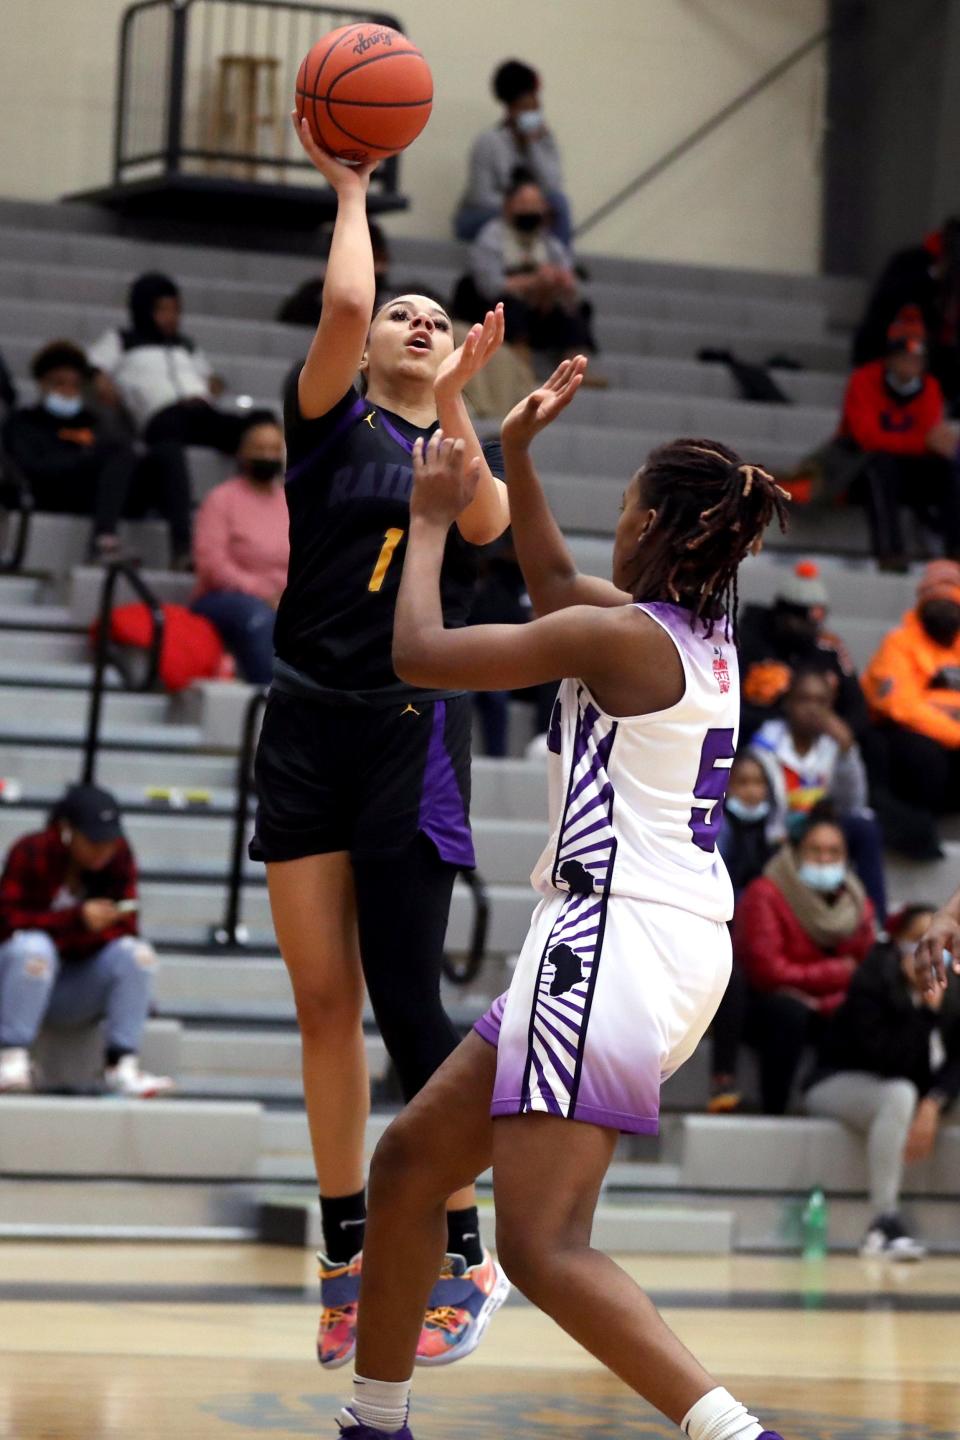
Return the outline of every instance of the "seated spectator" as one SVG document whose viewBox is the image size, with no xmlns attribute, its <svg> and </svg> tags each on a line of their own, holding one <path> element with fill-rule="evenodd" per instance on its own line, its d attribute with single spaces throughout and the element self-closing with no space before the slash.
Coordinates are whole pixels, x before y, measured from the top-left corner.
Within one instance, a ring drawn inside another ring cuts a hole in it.
<svg viewBox="0 0 960 1440">
<path fill-rule="evenodd" d="M 884 356 L 889 328 L 907 307 L 916 309 L 932 345 L 931 369 L 952 407 L 960 392 L 960 329 L 957 324 L 960 313 L 960 218 L 952 217 L 946 220 L 940 230 L 930 233 L 921 244 L 897 252 L 888 263 L 870 297 L 864 317 L 856 333 L 853 351 L 853 366 L 860 366 Z"/>
<path fill-rule="evenodd" d="M 288 514 L 283 490 L 284 446 L 283 431 L 275 420 L 259 419 L 245 431 L 237 453 L 238 474 L 212 489 L 197 512 L 194 536 L 194 564 L 198 587 L 191 609 L 211 621 L 235 659 L 243 678 L 255 685 L 268 685 L 272 675 L 274 617 L 285 584 L 289 557 Z"/>
<path fill-rule="evenodd" d="M 766 1114 L 785 1114 L 805 1046 L 818 1038 L 823 1018 L 840 1007 L 857 968 L 875 940 L 874 910 L 859 880 L 850 872 L 845 836 L 836 822 L 813 815 L 744 891 L 734 917 L 733 938 L 735 962 L 743 971 L 748 985 L 743 1038 L 757 1052 L 760 1065 L 762 1104 Z"/>
<path fill-rule="evenodd" d="M 768 778 L 758 760 L 747 751 L 740 751 L 731 766 L 717 846 L 730 875 L 736 902 L 746 887 L 761 874 L 774 852 L 776 821 Z M 735 960 L 728 985 L 711 1027 L 711 1093 L 708 1109 L 713 1113 L 725 1113 L 738 1109 L 742 1099 L 737 1088 L 736 1067 L 745 1016 L 747 994 L 745 976 Z"/>
<path fill-rule="evenodd" d="M 136 862 L 122 831 L 120 812 L 112 794 L 89 784 L 70 787 L 55 807 L 44 830 L 22 837 L 9 851 L 0 882 L 0 1092 L 27 1091 L 33 1086 L 29 1051 L 44 1023 L 70 1028 L 105 1020 L 105 1089 L 112 1094 L 144 1099 L 171 1090 L 172 1080 L 142 1072 L 137 1056 L 149 1009 L 156 958 L 152 948 L 138 936 Z"/>
<path fill-rule="evenodd" d="M 935 816 L 960 810 L 960 563 L 942 560 L 927 565 L 918 587 L 916 608 L 905 615 L 899 627 L 889 632 L 863 675 L 864 691 L 885 747 L 888 785 L 900 801 L 918 811 L 935 833 Z"/>
<path fill-rule="evenodd" d="M 569 202 L 564 191 L 561 161 L 555 139 L 545 122 L 540 79 L 536 71 L 521 61 L 511 60 L 500 64 L 492 79 L 492 91 L 505 110 L 502 122 L 477 136 L 471 149 L 467 186 L 453 221 L 456 238 L 472 242 L 489 221 L 500 216 L 514 171 L 520 166 L 530 174 L 547 197 L 550 211 L 549 222 L 555 236 L 566 247 L 572 242 L 572 226 Z"/>
<path fill-rule="evenodd" d="M 281 303 L 276 315 L 277 322 L 316 328 L 320 320 L 326 265 L 333 233 L 332 226 L 325 229 L 321 238 L 321 269 L 315 277 L 306 281 Z M 373 254 L 376 291 L 375 310 L 388 299 L 391 292 L 389 274 L 391 258 L 386 235 L 379 225 L 371 220 L 369 226 Z M 420 293 L 412 287 L 409 293 Z"/>
<path fill-rule="evenodd" d="M 895 1260 L 918 1260 L 925 1248 L 908 1233 L 899 1213 L 903 1163 L 926 1159 L 934 1152 L 941 1118 L 960 1093 L 960 979 L 948 967 L 946 988 L 921 989 L 915 978 L 914 953 L 918 941 L 933 918 L 933 906 L 913 905 L 896 918 L 889 942 L 876 945 L 854 975 L 846 999 L 820 1037 L 818 1066 L 806 1095 L 807 1113 L 838 1119 L 864 1137 L 872 1218 L 861 1249 L 863 1255 L 883 1255 Z"/>
<path fill-rule="evenodd" d="M 874 553 L 880 568 L 902 572 L 908 568 L 900 511 L 908 505 L 941 537 L 947 555 L 960 555 L 960 473 L 957 466 L 958 426 L 945 420 L 943 395 L 937 380 L 927 372 L 927 350 L 922 327 L 899 321 L 890 328 L 886 356 L 863 365 L 851 374 L 845 397 L 839 439 L 856 447 L 863 460 L 851 493 L 862 496 L 868 512 Z"/>
<path fill-rule="evenodd" d="M 98 393 L 103 404 L 124 405 L 138 432 L 149 442 L 168 442 L 212 448 L 233 456 L 247 418 L 218 408 L 212 403 L 225 389 L 206 356 L 180 329 L 182 304 L 179 288 L 168 276 L 150 271 L 134 280 L 129 293 L 130 329 L 108 331 L 91 347 L 88 358 L 97 372 Z"/>
<path fill-rule="evenodd" d="M 455 318 L 473 325 L 500 300 L 504 305 L 507 343 L 526 351 L 548 351 L 565 356 L 596 349 L 589 325 L 589 307 L 582 298 L 568 250 L 548 229 L 548 209 L 545 194 L 527 171 L 516 171 L 504 201 L 502 216 L 486 223 L 471 247 L 470 270 L 458 283 L 452 307 Z"/>
<path fill-rule="evenodd" d="M 869 809 L 866 769 L 852 730 L 832 709 L 832 685 L 821 670 L 799 669 L 794 676 L 784 703 L 784 717 L 766 720 L 753 737 L 751 749 L 767 773 L 780 830 L 788 832 L 826 800 L 843 829 L 857 871 L 882 921 L 886 914 L 881 831 L 874 813 Z"/>
<path fill-rule="evenodd" d="M 860 742 L 868 728 L 867 709 L 857 675 L 842 640 L 824 627 L 829 607 L 829 595 L 815 563 L 805 559 L 779 579 L 772 606 L 745 605 L 738 627 L 742 698 L 740 744 L 746 743 L 764 720 L 781 714 L 783 703 L 797 668 L 821 671 L 832 686 L 834 711 L 851 729 Z"/>
<path fill-rule="evenodd" d="M 4 444 L 30 484 L 38 510 L 93 517 L 91 558 L 109 560 L 121 552 L 117 529 L 121 518 L 140 518 L 155 511 L 168 522 L 174 568 L 179 568 L 189 561 L 190 533 L 190 484 L 182 448 L 171 442 L 142 445 L 117 434 L 84 400 L 84 386 L 90 370 L 84 352 L 70 341 L 54 341 L 33 358 L 32 369 L 40 394 L 39 404 L 12 411 L 3 427 Z"/>
</svg>

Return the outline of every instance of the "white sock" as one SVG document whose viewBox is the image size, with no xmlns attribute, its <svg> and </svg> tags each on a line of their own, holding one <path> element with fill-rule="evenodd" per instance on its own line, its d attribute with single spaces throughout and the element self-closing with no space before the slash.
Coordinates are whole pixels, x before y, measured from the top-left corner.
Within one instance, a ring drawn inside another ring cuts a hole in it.
<svg viewBox="0 0 960 1440">
<path fill-rule="evenodd" d="M 350 1403 L 350 1408 L 362 1424 L 389 1434 L 400 1432 L 407 1420 L 412 1379 L 405 1382 L 389 1382 L 367 1379 L 355 1374 L 353 1380 L 353 1397 Z"/>
<path fill-rule="evenodd" d="M 690 1440 L 756 1440 L 764 1431 L 756 1418 L 748 1414 L 746 1407 L 741 1404 L 723 1387 L 717 1387 L 699 1399 L 681 1422 L 681 1427 Z"/>
</svg>

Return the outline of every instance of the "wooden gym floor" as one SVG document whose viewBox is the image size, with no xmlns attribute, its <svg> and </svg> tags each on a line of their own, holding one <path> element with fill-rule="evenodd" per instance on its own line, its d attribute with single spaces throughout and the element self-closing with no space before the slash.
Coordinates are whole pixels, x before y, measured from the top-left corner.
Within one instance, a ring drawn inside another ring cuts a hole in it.
<svg viewBox="0 0 960 1440">
<path fill-rule="evenodd" d="M 334 1440 L 333 1414 L 347 1392 L 350 1370 L 322 1376 L 310 1358 L 317 1307 L 312 1257 L 299 1251 L 255 1246 L 142 1245 L 2 1242 L 0 1246 L 0 1436 L 14 1440 Z M 799 1260 L 739 1256 L 708 1258 L 633 1257 L 625 1264 L 650 1291 L 678 1333 L 732 1390 L 789 1440 L 953 1440 L 960 1432 L 960 1259 L 932 1258 L 917 1266 L 899 1268 L 842 1257 L 812 1266 Z M 527 1440 L 584 1440 L 677 1434 L 522 1300 L 502 1310 L 477 1354 L 456 1368 L 417 1374 L 413 1423 L 418 1440 L 523 1437 Z"/>
</svg>

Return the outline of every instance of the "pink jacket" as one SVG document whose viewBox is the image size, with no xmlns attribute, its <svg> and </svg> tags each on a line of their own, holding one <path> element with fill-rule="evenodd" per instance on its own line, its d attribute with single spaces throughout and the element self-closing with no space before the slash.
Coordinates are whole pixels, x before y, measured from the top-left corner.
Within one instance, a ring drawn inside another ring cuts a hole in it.
<svg viewBox="0 0 960 1440">
<path fill-rule="evenodd" d="M 239 591 L 275 603 L 285 586 L 289 556 L 288 517 L 282 486 L 258 487 L 241 476 L 224 481 L 208 494 L 197 513 L 194 530 L 193 555 L 197 581 L 196 596 L 219 590 Z"/>
</svg>

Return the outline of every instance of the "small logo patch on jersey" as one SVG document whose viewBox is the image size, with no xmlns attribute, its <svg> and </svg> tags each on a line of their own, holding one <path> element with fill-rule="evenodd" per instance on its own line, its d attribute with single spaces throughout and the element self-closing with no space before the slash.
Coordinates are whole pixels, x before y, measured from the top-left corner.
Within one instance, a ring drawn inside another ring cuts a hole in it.
<svg viewBox="0 0 960 1440">
<path fill-rule="evenodd" d="M 728 664 L 721 651 L 715 646 L 713 664 L 713 672 L 722 694 L 726 694 L 730 691 L 731 682 Z"/>
<path fill-rule="evenodd" d="M 400 713 L 403 715 L 410 713 L 419 717 L 421 712 L 414 707 L 409 702 L 403 712 Z"/>
<path fill-rule="evenodd" d="M 364 423 L 368 424 L 372 431 L 375 427 L 374 423 L 376 414 L 375 410 L 371 410 L 368 414 L 364 416 Z"/>
</svg>

